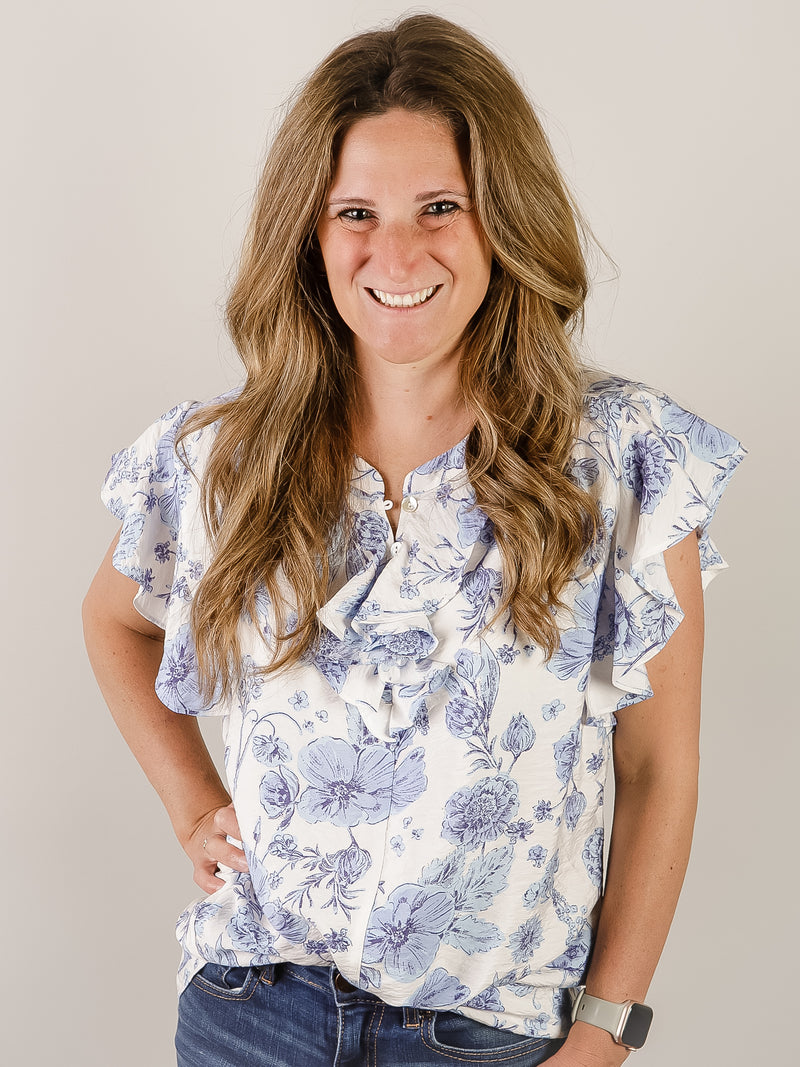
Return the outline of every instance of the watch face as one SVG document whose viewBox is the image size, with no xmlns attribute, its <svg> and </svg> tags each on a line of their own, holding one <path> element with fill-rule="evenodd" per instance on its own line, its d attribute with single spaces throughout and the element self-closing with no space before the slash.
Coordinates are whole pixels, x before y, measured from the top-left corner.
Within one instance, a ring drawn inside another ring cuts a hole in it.
<svg viewBox="0 0 800 1067">
<path fill-rule="evenodd" d="M 646 1005 L 633 1003 L 620 1036 L 620 1043 L 632 1049 L 638 1049 L 643 1046 L 650 1027 L 654 1011 Z"/>
</svg>

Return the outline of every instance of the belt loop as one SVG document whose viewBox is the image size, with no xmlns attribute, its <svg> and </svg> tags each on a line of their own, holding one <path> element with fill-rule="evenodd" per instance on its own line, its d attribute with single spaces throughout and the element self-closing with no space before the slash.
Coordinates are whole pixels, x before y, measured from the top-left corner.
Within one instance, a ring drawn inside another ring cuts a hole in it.
<svg viewBox="0 0 800 1067">
<path fill-rule="evenodd" d="M 272 986 L 275 981 L 275 977 L 276 964 L 269 964 L 262 966 L 261 971 L 260 980 L 266 984 Z"/>
<path fill-rule="evenodd" d="M 416 1008 L 408 1006 L 403 1006 L 403 1024 L 404 1028 L 419 1028 L 420 1024 L 419 1016 Z"/>
</svg>

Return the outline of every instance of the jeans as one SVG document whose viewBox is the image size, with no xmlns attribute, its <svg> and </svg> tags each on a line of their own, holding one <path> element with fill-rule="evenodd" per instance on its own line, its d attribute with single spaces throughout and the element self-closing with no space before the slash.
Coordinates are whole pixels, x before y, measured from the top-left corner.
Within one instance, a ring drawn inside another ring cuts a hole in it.
<svg viewBox="0 0 800 1067">
<path fill-rule="evenodd" d="M 427 1067 L 431 1065 L 508 1064 L 517 1067 L 533 1067 L 549 1059 L 563 1043 L 561 1039 L 531 1038 L 476 1022 L 456 1013 L 389 1006 L 373 995 L 350 985 L 334 968 L 284 964 L 246 968 L 207 964 L 181 995 L 176 1040 L 179 1067 Z"/>
</svg>

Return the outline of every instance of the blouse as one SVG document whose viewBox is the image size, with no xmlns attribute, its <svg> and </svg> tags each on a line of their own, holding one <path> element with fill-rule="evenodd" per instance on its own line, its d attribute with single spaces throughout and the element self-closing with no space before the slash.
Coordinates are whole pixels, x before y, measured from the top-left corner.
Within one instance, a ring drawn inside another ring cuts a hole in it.
<svg viewBox="0 0 800 1067">
<path fill-rule="evenodd" d="M 652 696 L 645 663 L 664 646 L 683 618 L 664 565 L 663 550 L 697 530 L 704 584 L 725 565 L 708 536 L 708 526 L 727 481 L 745 453 L 738 441 L 656 391 L 616 377 L 590 386 L 570 465 L 571 477 L 597 499 L 607 535 L 592 546 L 562 595 L 559 647 L 550 659 L 503 614 L 493 620 L 501 594 L 502 564 L 491 523 L 476 504 L 465 466 L 466 440 L 406 475 L 396 535 L 386 519 L 382 478 L 364 459 L 356 458 L 349 497 L 354 520 L 324 604 L 318 643 L 299 666 L 264 677 L 274 620 L 267 594 L 259 597 L 257 618 L 241 621 L 244 680 L 233 698 L 202 702 L 189 620 L 191 599 L 211 556 L 202 518 L 198 483 L 216 432 L 215 423 L 184 439 L 185 457 L 176 457 L 175 436 L 196 403 L 176 406 L 113 458 L 102 498 L 123 524 L 113 566 L 139 584 L 135 608 L 166 632 L 156 691 L 163 704 L 178 713 L 223 715 L 226 771 L 250 873 L 221 869 L 225 887 L 191 904 L 179 919 L 179 992 L 208 961 L 236 967 L 282 962 L 336 966 L 345 978 L 391 1004 L 458 1011 L 476 1020 L 532 1036 L 562 1036 L 567 1027 L 570 988 L 580 983 L 586 967 L 603 879 L 605 786 L 609 780 L 615 711 Z"/>
</svg>

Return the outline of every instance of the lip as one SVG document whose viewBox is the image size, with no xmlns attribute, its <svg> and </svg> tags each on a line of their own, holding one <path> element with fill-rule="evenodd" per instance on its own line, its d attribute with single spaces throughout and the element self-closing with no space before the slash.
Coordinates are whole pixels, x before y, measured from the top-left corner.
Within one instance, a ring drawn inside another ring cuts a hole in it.
<svg viewBox="0 0 800 1067">
<path fill-rule="evenodd" d="M 364 287 L 372 303 L 383 310 L 388 311 L 411 312 L 420 310 L 433 302 L 444 284 L 440 283 L 432 286 L 424 286 L 400 292 L 390 291 L 368 286 Z M 393 306 L 383 303 L 374 293 L 383 292 L 396 298 L 423 292 L 430 288 L 435 289 L 431 295 L 417 304 L 402 306 Z"/>
</svg>

